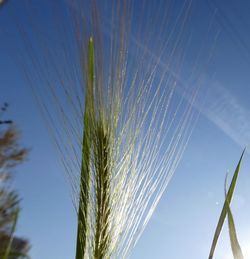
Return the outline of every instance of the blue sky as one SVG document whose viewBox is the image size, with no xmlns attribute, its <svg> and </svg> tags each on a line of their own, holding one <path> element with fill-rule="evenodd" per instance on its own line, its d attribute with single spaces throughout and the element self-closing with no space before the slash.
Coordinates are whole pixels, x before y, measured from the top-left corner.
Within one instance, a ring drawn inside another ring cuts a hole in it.
<svg viewBox="0 0 250 259">
<path fill-rule="evenodd" d="M 183 40 L 189 40 L 188 51 L 179 54 L 183 59 L 181 74 L 176 72 L 177 68 L 174 64 L 171 73 L 178 74 L 179 94 L 184 94 L 187 101 L 191 96 L 183 90 L 195 84 L 201 84 L 201 91 L 195 106 L 201 112 L 182 160 L 150 222 L 133 252 L 131 258 L 136 259 L 163 259 L 171 258 L 182 259 L 187 258 L 194 259 L 207 258 L 213 235 L 223 202 L 223 188 L 225 175 L 228 170 L 231 176 L 244 146 L 250 145 L 250 106 L 249 102 L 250 90 L 249 84 L 250 80 L 249 66 L 250 62 L 250 39 L 248 31 L 250 20 L 249 16 L 250 4 L 247 0 L 231 1 L 211 1 L 192 1 L 192 11 L 188 27 L 183 32 Z M 31 256 L 35 259 L 63 259 L 74 258 L 76 223 L 76 213 L 72 204 L 69 186 L 55 148 L 47 131 L 33 95 L 16 60 L 16 53 L 22 50 L 22 42 L 17 33 L 17 26 L 27 26 L 26 21 L 21 12 L 22 4 L 11 1 L 0 10 L 0 79 L 1 96 L 0 102 L 10 102 L 8 116 L 15 121 L 22 134 L 22 143 L 31 149 L 28 160 L 17 169 L 14 185 L 18 190 L 22 199 L 22 210 L 17 233 L 31 240 Z M 246 258 L 250 258 L 250 221 L 250 158 L 248 150 L 244 159 L 232 206 L 240 242 Z M 154 55 L 160 39 L 164 40 L 170 32 L 176 17 L 185 1 L 180 0 L 171 2 L 170 22 L 163 35 L 152 42 L 147 42 L 150 55 Z M 36 21 L 42 24 L 43 32 L 52 37 L 52 45 L 57 37 L 53 35 L 53 28 L 45 17 L 49 1 L 34 1 L 33 5 L 41 12 Z M 227 259 L 232 258 L 227 232 L 227 227 L 225 224 L 214 259 Z M 168 52 L 161 56 L 161 66 L 166 68 Z M 132 40 L 143 47 L 146 42 L 137 37 Z M 29 58 L 23 51 L 20 55 L 24 63 L 29 62 Z M 156 9 L 154 1 L 144 1 L 151 6 L 153 14 Z M 133 20 L 142 22 L 145 17 L 139 14 Z M 154 33 L 158 30 L 148 21 L 147 25 Z M 141 7 L 138 2 L 134 9 L 140 13 Z M 134 30 L 141 28 L 142 24 L 135 25 Z M 190 64 L 196 64 L 195 71 L 189 76 L 194 66 Z M 160 14 L 164 14 L 166 10 L 162 9 Z M 71 55 L 76 53 L 70 49 Z"/>
</svg>

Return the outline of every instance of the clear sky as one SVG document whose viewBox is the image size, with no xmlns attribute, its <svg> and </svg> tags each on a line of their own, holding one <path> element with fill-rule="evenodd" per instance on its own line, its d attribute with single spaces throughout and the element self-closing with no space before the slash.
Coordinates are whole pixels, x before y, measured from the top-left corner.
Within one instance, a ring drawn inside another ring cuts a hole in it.
<svg viewBox="0 0 250 259">
<path fill-rule="evenodd" d="M 169 1 L 169 21 L 162 35 L 156 37 L 154 41 L 147 41 L 151 55 L 157 54 L 158 39 L 164 40 L 171 31 L 181 9 L 185 3 L 191 3 L 188 26 L 182 30 L 183 40 L 179 49 L 183 51 L 178 58 L 182 61 L 182 72 L 177 73 L 178 68 L 174 63 L 170 73 L 178 75 L 179 94 L 189 100 L 188 87 L 201 84 L 201 91 L 194 108 L 200 110 L 200 116 L 194 128 L 189 144 L 179 165 L 161 201 L 140 240 L 134 249 L 131 258 L 136 259 L 196 259 L 207 258 L 224 197 L 224 181 L 227 170 L 232 175 L 244 146 L 250 145 L 250 75 L 249 71 L 250 59 L 250 38 L 249 34 L 250 18 L 250 2 L 246 0 L 196 0 L 190 1 L 179 0 Z M 40 113 L 35 99 L 23 76 L 22 61 L 27 64 L 31 58 L 22 52 L 23 44 L 18 35 L 18 27 L 23 25 L 29 34 L 22 9 L 28 9 L 19 1 L 10 1 L 0 11 L 0 86 L 1 92 L 0 103 L 7 102 L 11 105 L 7 116 L 15 121 L 22 134 L 22 143 L 31 149 L 28 160 L 17 169 L 14 185 L 18 190 L 22 199 L 22 211 L 18 225 L 18 234 L 29 239 L 32 246 L 30 254 L 35 259 L 63 259 L 74 258 L 76 229 L 76 213 L 71 201 L 70 190 L 57 153 Z M 246 259 L 250 257 L 250 159 L 249 149 L 244 158 L 232 205 L 239 240 Z M 53 44 L 54 37 L 53 28 L 50 24 L 51 20 L 46 18 L 49 0 L 41 1 L 33 0 L 33 7 L 40 12 L 35 21 L 42 27 L 40 36 L 46 34 Z M 226 225 L 225 224 L 214 258 L 219 259 L 227 259 L 232 258 Z M 157 32 L 157 24 L 146 22 L 140 1 L 135 1 L 134 10 L 138 15 L 133 18 L 134 32 L 142 27 L 136 25 L 144 21 L 152 32 Z M 151 7 L 151 15 L 159 15 L 157 20 L 162 27 L 161 18 L 167 13 L 166 5 L 157 13 L 156 1 L 149 0 L 144 2 Z M 169 53 L 167 51 L 161 55 L 161 66 L 165 68 Z M 138 45 L 143 46 L 145 39 L 135 38 L 131 39 Z M 35 19 L 36 12 L 30 11 L 31 19 Z M 74 50 L 70 49 L 68 53 L 75 55 Z M 22 62 L 16 60 L 17 52 Z M 68 23 L 65 17 L 64 25 Z M 187 50 L 181 49 L 183 45 Z"/>
</svg>

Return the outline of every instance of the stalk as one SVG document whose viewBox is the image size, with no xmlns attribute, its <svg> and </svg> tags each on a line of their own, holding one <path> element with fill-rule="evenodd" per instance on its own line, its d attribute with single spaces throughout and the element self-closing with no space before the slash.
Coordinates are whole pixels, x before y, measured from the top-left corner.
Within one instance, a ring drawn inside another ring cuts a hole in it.
<svg viewBox="0 0 250 259">
<path fill-rule="evenodd" d="M 91 37 L 89 41 L 88 55 L 87 78 L 87 90 L 85 100 L 84 124 L 84 128 L 82 146 L 82 160 L 81 165 L 80 188 L 80 193 L 78 215 L 78 223 L 77 238 L 76 255 L 76 259 L 80 259 L 85 257 L 86 251 L 86 246 L 88 231 L 88 217 L 89 203 L 90 181 L 90 166 L 91 140 L 91 126 L 93 123 L 91 122 L 93 114 L 93 97 L 94 75 L 94 57 L 93 42 Z"/>
<path fill-rule="evenodd" d="M 90 161 L 92 151 L 94 158 L 94 173 L 95 181 L 94 185 L 95 209 L 95 221 L 93 243 L 93 254 L 95 259 L 107 258 L 110 243 L 109 222 L 111 209 L 110 208 L 110 193 L 111 171 L 110 161 L 111 161 L 110 139 L 109 132 L 110 129 L 108 120 L 101 110 L 97 120 L 95 114 L 96 110 L 94 107 L 94 62 L 94 51 L 92 38 L 90 37 L 88 51 L 87 78 L 87 89 L 85 101 L 84 128 L 82 150 L 81 180 L 80 183 L 80 194 L 78 218 L 77 246 L 76 251 L 76 259 L 86 258 L 86 251 L 88 234 L 90 234 L 90 224 L 88 220 L 91 190 L 90 191 L 91 168 Z"/>
</svg>

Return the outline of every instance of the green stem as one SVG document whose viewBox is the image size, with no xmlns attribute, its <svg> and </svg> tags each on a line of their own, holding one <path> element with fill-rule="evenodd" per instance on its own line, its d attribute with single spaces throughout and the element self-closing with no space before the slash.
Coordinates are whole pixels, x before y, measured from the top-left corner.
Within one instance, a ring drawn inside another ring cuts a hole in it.
<svg viewBox="0 0 250 259">
<path fill-rule="evenodd" d="M 92 120 L 94 115 L 93 110 L 94 96 L 93 98 L 94 78 L 94 56 L 93 41 L 91 37 L 89 41 L 88 55 L 87 78 L 87 87 L 85 101 L 84 124 L 84 128 L 82 148 L 82 157 L 80 185 L 80 195 L 78 213 L 78 225 L 77 234 L 76 259 L 81 259 L 85 257 L 86 252 L 86 248 L 88 228 L 88 215 L 89 203 L 90 181 L 90 155 L 92 142 L 91 139 L 91 125 L 93 124 Z"/>
</svg>

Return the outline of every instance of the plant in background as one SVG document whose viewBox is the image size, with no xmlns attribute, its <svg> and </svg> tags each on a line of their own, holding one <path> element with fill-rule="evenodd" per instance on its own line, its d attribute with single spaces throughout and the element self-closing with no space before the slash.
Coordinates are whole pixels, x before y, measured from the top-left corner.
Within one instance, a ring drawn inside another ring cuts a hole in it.
<svg viewBox="0 0 250 259">
<path fill-rule="evenodd" d="M 6 2 L 6 0 L 0 0 L 0 9 Z"/>
<path fill-rule="evenodd" d="M 0 120 L 1 125 L 0 134 L 0 258 L 7 259 L 28 258 L 27 254 L 29 247 L 28 241 L 21 238 L 16 237 L 15 234 L 16 224 L 18 219 L 18 215 L 20 210 L 19 199 L 17 193 L 13 191 L 9 184 L 12 177 L 12 172 L 10 171 L 24 160 L 27 154 L 27 149 L 19 147 L 18 142 L 19 138 L 17 132 L 13 126 L 8 126 L 8 124 L 12 124 L 12 121 L 8 120 L 4 120 Z M 5 103 L 1 110 L 1 117 L 6 110 L 9 104 Z"/>
</svg>

